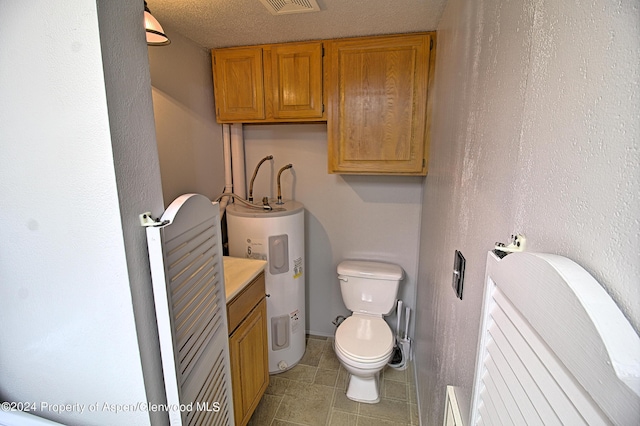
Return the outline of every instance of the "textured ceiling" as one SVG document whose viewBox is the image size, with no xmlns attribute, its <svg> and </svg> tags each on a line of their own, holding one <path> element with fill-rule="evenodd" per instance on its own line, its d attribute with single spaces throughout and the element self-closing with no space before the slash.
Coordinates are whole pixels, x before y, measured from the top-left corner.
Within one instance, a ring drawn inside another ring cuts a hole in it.
<svg viewBox="0 0 640 426">
<path fill-rule="evenodd" d="M 204 47 L 209 48 L 308 40 L 435 30 L 447 0 L 316 0 L 322 11 L 316 12 L 273 16 L 259 0 L 146 0 L 152 13 L 165 28 L 166 33 L 171 39 L 171 32 L 175 31 Z"/>
</svg>

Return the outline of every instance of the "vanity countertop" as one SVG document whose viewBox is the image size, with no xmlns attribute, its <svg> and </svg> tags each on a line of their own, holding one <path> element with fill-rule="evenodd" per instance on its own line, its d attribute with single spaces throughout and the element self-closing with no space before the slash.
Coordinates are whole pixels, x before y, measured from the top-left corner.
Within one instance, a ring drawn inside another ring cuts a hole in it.
<svg viewBox="0 0 640 426">
<path fill-rule="evenodd" d="M 224 256 L 223 261 L 226 296 L 226 303 L 230 301 L 248 284 L 257 276 L 262 272 L 267 264 L 267 262 L 262 260 L 241 258 Z"/>
</svg>

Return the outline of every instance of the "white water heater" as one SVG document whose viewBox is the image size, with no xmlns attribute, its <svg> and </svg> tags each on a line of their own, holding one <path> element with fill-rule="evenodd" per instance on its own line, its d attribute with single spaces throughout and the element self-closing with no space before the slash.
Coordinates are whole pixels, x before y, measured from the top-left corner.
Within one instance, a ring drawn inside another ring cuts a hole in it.
<svg viewBox="0 0 640 426">
<path fill-rule="evenodd" d="M 285 371 L 296 365 L 304 355 L 306 338 L 305 333 L 305 280 L 304 237 L 304 205 L 295 201 L 287 201 L 282 204 L 271 203 L 272 209 L 268 211 L 244 206 L 237 202 L 226 207 L 229 251 L 229 256 L 266 260 L 265 279 L 267 298 L 267 310 L 269 353 L 269 373 L 277 373 Z"/>
</svg>

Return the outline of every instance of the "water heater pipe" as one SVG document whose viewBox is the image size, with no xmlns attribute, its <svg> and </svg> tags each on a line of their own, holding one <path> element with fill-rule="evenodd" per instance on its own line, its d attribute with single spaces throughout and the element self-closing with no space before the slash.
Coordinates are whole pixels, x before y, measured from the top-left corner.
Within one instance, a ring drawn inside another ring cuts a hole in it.
<svg viewBox="0 0 640 426">
<path fill-rule="evenodd" d="M 268 155 L 259 161 L 255 168 L 252 176 L 250 181 L 248 201 L 253 203 L 253 185 L 259 169 L 262 164 L 267 160 L 269 160 L 273 159 L 273 155 Z"/>
<path fill-rule="evenodd" d="M 225 180 L 225 184 L 223 194 L 232 193 L 233 191 L 233 184 L 231 162 L 231 151 L 230 128 L 229 124 L 223 124 L 222 128 L 223 136 L 223 150 L 224 160 Z M 227 205 L 229 201 L 229 197 L 224 197 L 220 199 L 220 207 L 221 215 L 223 214 Z"/>
<path fill-rule="evenodd" d="M 276 204 L 280 205 L 284 204 L 282 201 L 281 189 L 280 178 L 281 174 L 284 170 L 292 168 L 292 164 L 287 164 L 289 165 L 286 165 L 280 169 L 277 175 L 277 200 Z"/>
<path fill-rule="evenodd" d="M 233 179 L 233 192 L 240 197 L 246 198 L 246 186 L 245 163 L 244 151 L 243 128 L 241 123 L 235 123 L 230 126 L 231 144 L 231 167 Z"/>
</svg>

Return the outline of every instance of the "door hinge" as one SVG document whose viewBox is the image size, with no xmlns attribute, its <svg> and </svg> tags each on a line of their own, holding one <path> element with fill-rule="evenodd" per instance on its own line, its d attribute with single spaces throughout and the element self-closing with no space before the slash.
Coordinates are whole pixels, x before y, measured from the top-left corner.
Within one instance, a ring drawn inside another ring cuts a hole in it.
<svg viewBox="0 0 640 426">
<path fill-rule="evenodd" d="M 166 220 L 162 221 L 158 218 L 155 219 L 152 217 L 150 212 L 146 212 L 139 215 L 139 217 L 140 225 L 144 227 L 158 227 L 163 226 L 169 223 L 169 220 Z"/>
<path fill-rule="evenodd" d="M 434 39 L 430 39 L 430 50 L 433 50 L 433 44 L 434 46 L 433 40 Z"/>
</svg>

